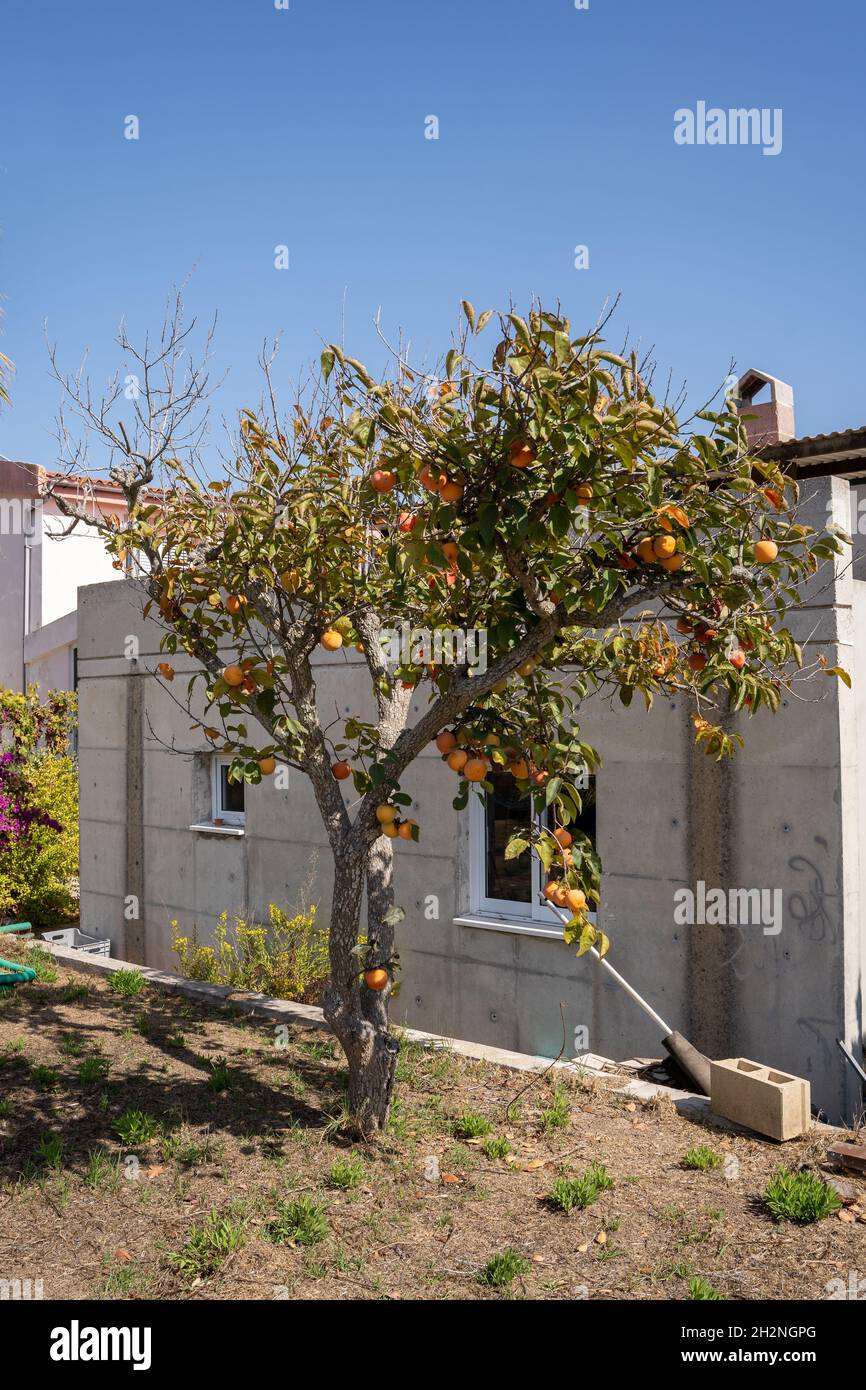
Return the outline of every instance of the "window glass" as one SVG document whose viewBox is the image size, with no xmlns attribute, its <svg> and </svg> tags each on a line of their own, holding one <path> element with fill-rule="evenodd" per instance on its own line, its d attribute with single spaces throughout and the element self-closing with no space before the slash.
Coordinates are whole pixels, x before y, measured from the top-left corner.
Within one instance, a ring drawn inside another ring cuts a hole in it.
<svg viewBox="0 0 866 1390">
<path fill-rule="evenodd" d="M 509 773 L 492 771 L 486 775 L 495 790 L 487 796 L 486 819 L 486 897 L 511 902 L 532 903 L 532 856 L 527 852 L 515 859 L 505 860 L 505 849 L 511 836 L 516 830 L 528 828 L 530 821 L 530 797 L 517 795 L 514 779 Z"/>
<path fill-rule="evenodd" d="M 220 765 L 220 800 L 221 810 L 233 814 L 243 814 L 245 810 L 245 784 L 241 782 L 230 782 L 228 779 L 229 765 Z"/>
<path fill-rule="evenodd" d="M 579 788 L 582 805 L 581 815 L 567 827 L 573 835 L 581 832 L 588 837 L 595 849 L 596 843 L 596 778 L 594 774 L 586 778 L 588 785 Z"/>
</svg>

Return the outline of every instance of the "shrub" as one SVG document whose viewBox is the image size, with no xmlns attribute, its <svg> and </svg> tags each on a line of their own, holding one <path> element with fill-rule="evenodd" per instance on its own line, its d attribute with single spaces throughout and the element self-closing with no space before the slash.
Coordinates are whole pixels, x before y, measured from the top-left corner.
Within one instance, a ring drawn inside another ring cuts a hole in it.
<svg viewBox="0 0 866 1390">
<path fill-rule="evenodd" d="M 210 946 L 199 943 L 195 928 L 190 938 L 181 935 L 176 921 L 172 923 L 172 942 L 181 972 L 186 977 L 305 1003 L 318 1003 L 329 973 L 328 930 L 317 924 L 315 905 L 291 917 L 271 903 L 267 926 L 237 915 L 230 928 L 227 913 L 222 914 Z"/>
<path fill-rule="evenodd" d="M 0 735 L 6 734 L 6 743 L 0 755 L 0 914 L 28 919 L 38 926 L 49 926 L 69 920 L 78 912 L 75 887 L 78 864 L 78 784 L 76 763 L 67 751 L 75 720 L 76 697 L 67 692 L 52 692 L 41 702 L 36 685 L 30 685 L 25 695 L 0 689 Z"/>
<path fill-rule="evenodd" d="M 770 1180 L 763 1194 L 764 1203 L 775 1221 L 785 1220 L 798 1224 L 807 1224 L 821 1220 L 839 1209 L 842 1204 L 835 1190 L 817 1175 L 806 1171 L 796 1172 L 789 1169 L 780 1169 Z"/>
</svg>

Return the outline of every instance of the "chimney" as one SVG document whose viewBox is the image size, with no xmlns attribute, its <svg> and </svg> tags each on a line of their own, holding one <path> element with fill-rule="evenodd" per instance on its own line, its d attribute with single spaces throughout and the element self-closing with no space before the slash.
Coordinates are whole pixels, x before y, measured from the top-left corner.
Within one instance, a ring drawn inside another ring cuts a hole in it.
<svg viewBox="0 0 866 1390">
<path fill-rule="evenodd" d="M 749 369 L 739 380 L 736 391 L 738 411 L 741 416 L 753 417 L 743 420 L 750 447 L 755 450 L 763 446 L 787 442 L 795 437 L 794 403 L 793 390 L 787 383 L 755 369 Z M 770 392 L 769 399 L 754 403 L 754 399 L 768 385 Z"/>
</svg>

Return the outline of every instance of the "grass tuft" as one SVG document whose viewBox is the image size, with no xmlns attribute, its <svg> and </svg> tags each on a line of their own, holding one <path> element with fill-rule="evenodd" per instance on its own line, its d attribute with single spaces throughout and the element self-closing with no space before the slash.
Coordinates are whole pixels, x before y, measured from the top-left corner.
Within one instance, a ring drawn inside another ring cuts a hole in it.
<svg viewBox="0 0 866 1390">
<path fill-rule="evenodd" d="M 110 1068 L 110 1063 L 108 1059 L 100 1057 L 88 1057 L 79 1064 L 78 1071 L 79 1080 L 84 1084 L 96 1084 L 106 1079 Z"/>
<path fill-rule="evenodd" d="M 475 1111 L 467 1110 L 452 1124 L 452 1132 L 457 1139 L 479 1138 L 490 1133 L 492 1126 L 488 1120 Z"/>
<path fill-rule="evenodd" d="M 203 1227 L 193 1226 L 189 1239 L 181 1251 L 169 1254 L 169 1260 L 184 1277 L 189 1279 L 205 1277 L 216 1272 L 228 1256 L 245 1245 L 246 1239 L 243 1223 L 220 1217 L 214 1208 Z"/>
<path fill-rule="evenodd" d="M 231 1087 L 232 1079 L 226 1056 L 221 1055 L 209 1061 L 210 1075 L 207 1083 L 214 1092 L 219 1093 L 226 1091 Z"/>
<path fill-rule="evenodd" d="M 482 1151 L 489 1160 L 504 1159 L 511 1151 L 511 1146 L 508 1140 L 503 1137 L 488 1137 L 482 1144 Z"/>
<path fill-rule="evenodd" d="M 583 1209 L 595 1201 L 602 1192 L 613 1187 L 614 1183 L 603 1164 L 593 1162 L 583 1174 L 575 1178 L 559 1177 L 554 1182 L 547 1200 L 550 1205 L 566 1213 L 576 1208 Z"/>
<path fill-rule="evenodd" d="M 557 1085 L 553 1091 L 550 1104 L 541 1114 L 540 1121 L 542 1132 L 546 1134 L 558 1129 L 567 1127 L 571 1117 L 571 1106 L 567 1092 Z"/>
<path fill-rule="evenodd" d="M 159 1131 L 159 1123 L 154 1117 L 137 1109 L 127 1109 L 114 1125 L 115 1132 L 123 1143 L 132 1146 L 137 1146 L 146 1144 L 156 1137 Z"/>
<path fill-rule="evenodd" d="M 477 1282 L 488 1287 L 501 1288 L 509 1286 L 515 1278 L 527 1272 L 530 1267 L 530 1263 L 511 1247 L 492 1256 L 477 1274 Z"/>
<path fill-rule="evenodd" d="M 706 1280 L 700 1276 L 695 1276 L 689 1279 L 689 1290 L 688 1299 L 695 1301 L 726 1301 L 726 1296 L 718 1291 Z"/>
<path fill-rule="evenodd" d="M 683 1168 L 704 1171 L 712 1170 L 720 1166 L 722 1162 L 722 1156 L 709 1146 L 701 1144 L 688 1149 L 681 1162 Z"/>
<path fill-rule="evenodd" d="M 108 980 L 108 988 L 117 996 L 127 998 L 137 996 L 145 987 L 145 981 L 144 977 L 139 969 L 121 969 L 111 974 Z"/>
<path fill-rule="evenodd" d="M 363 1180 L 365 1172 L 363 1160 L 360 1155 L 352 1153 L 345 1159 L 339 1159 L 333 1164 L 328 1179 L 328 1185 L 333 1188 L 345 1190 L 358 1188 Z"/>
<path fill-rule="evenodd" d="M 324 1240 L 330 1231 L 325 1206 L 305 1194 L 299 1198 L 279 1204 L 275 1218 L 265 1226 L 265 1232 L 269 1239 L 277 1244 L 295 1243 L 301 1245 L 312 1245 Z"/>
<path fill-rule="evenodd" d="M 785 1220 L 797 1224 L 809 1224 L 825 1218 L 841 1208 L 842 1202 L 833 1188 L 817 1175 L 808 1171 L 797 1172 L 787 1169 L 780 1169 L 770 1180 L 763 1193 L 763 1201 L 773 1219 L 779 1222 Z"/>
</svg>

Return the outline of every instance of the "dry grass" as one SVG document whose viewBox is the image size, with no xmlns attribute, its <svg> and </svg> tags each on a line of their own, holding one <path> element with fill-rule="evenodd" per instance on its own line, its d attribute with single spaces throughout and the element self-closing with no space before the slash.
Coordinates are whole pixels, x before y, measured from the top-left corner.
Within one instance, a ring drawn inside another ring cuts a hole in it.
<svg viewBox="0 0 866 1390">
<path fill-rule="evenodd" d="M 344 1072 L 338 1050 L 326 1033 L 300 1029 L 279 1049 L 272 1026 L 203 1007 L 155 989 L 124 999 L 99 980 L 57 967 L 57 980 L 22 987 L 0 1006 L 0 1167 L 0 1278 L 42 1278 L 46 1298 L 379 1298 L 684 1299 L 692 1276 L 701 1276 L 728 1298 L 824 1299 L 828 1280 L 866 1269 L 866 1185 L 853 1221 L 834 1217 L 804 1229 L 772 1223 L 758 1200 L 769 1177 L 783 1162 L 793 1167 L 821 1156 L 823 1140 L 779 1146 L 702 1127 L 667 1104 L 633 1105 L 597 1081 L 541 1079 L 509 1116 L 508 1104 L 526 1077 L 449 1053 L 404 1046 L 391 1129 L 379 1144 L 359 1146 L 342 1130 Z M 594 1162 L 604 1163 L 615 1184 L 589 1206 L 563 1214 L 545 1201 L 557 1177 L 577 1177 Z M 681 1167 L 685 1152 L 701 1142 L 738 1161 L 738 1178 Z M 122 1143 L 116 1128 L 124 1115 L 145 1137 Z M 507 1157 L 487 1157 L 484 1148 L 493 1139 L 508 1140 Z M 64 992 L 68 984 L 88 986 L 77 1000 Z"/>
</svg>

